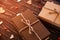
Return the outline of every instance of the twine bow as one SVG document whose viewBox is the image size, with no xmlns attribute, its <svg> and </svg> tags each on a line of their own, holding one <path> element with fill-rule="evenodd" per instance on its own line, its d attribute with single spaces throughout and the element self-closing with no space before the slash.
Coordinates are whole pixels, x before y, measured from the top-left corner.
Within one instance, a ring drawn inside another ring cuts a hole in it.
<svg viewBox="0 0 60 40">
<path fill-rule="evenodd" d="M 44 7 L 44 8 L 49 10 L 52 11 L 54 11 L 49 13 L 50 14 L 57 14 L 56 18 L 54 19 L 54 23 L 55 22 L 60 13 L 60 12 L 58 12 L 55 8 L 54 10 Z"/>
<path fill-rule="evenodd" d="M 55 22 L 59 15 L 59 13 L 55 10 L 57 9 L 51 10 L 54 11 L 49 13 L 51 14 L 55 14 L 53 13 L 57 14 L 57 15 L 54 21 Z"/>
<path fill-rule="evenodd" d="M 32 34 L 32 32 L 35 33 L 35 34 L 39 40 L 41 40 L 41 39 L 37 33 L 35 31 L 31 25 L 30 20 L 28 20 L 24 17 L 22 13 L 20 13 L 20 14 L 23 19 L 20 20 L 25 24 L 28 25 L 29 29 L 29 34 Z"/>
</svg>

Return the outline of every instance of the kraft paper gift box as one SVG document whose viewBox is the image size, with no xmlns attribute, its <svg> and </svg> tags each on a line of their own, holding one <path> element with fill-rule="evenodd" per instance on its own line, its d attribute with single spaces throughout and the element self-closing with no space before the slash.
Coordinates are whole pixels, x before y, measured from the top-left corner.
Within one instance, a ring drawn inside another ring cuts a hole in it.
<svg viewBox="0 0 60 40">
<path fill-rule="evenodd" d="M 60 26 L 60 20 L 59 22 L 60 18 L 60 8 L 59 10 L 60 6 L 60 5 L 56 4 L 53 2 L 51 2 L 47 1 L 47 2 L 43 8 L 42 9 L 39 15 L 39 17 L 43 20 L 44 18 L 44 22 L 45 21 L 52 24 L 56 26 L 59 26 L 60 28 L 59 24 Z"/>
<path fill-rule="evenodd" d="M 36 17 L 31 10 L 27 9 L 26 11 L 22 13 L 18 13 L 16 17 L 12 18 L 13 24 L 14 22 L 17 27 L 17 31 L 18 30 L 23 39 L 24 40 L 41 40 L 49 36 L 50 34 L 50 33 L 45 27 Z"/>
</svg>

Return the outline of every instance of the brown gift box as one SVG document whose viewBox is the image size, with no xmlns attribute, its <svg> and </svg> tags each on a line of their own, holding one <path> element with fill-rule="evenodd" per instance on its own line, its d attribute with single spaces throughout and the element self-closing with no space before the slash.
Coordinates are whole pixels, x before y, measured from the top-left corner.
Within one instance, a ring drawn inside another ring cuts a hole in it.
<svg viewBox="0 0 60 40">
<path fill-rule="evenodd" d="M 29 10 L 27 10 L 24 12 L 19 14 L 19 12 L 16 17 L 12 18 L 13 21 L 17 27 L 18 32 L 19 30 L 20 35 L 22 35 L 23 39 L 26 40 L 41 40 L 45 38 L 50 35 L 50 33 L 44 26 L 36 17 L 31 10 L 27 9 Z"/>
<path fill-rule="evenodd" d="M 39 15 L 40 18 L 47 22 L 51 23 L 52 24 L 60 27 L 59 24 L 60 26 L 60 20 L 59 22 L 60 18 L 60 13 L 59 15 L 60 11 L 60 8 L 59 10 L 60 6 L 60 5 L 56 4 L 52 2 L 47 1 L 47 2 L 43 8 L 42 9 Z"/>
</svg>

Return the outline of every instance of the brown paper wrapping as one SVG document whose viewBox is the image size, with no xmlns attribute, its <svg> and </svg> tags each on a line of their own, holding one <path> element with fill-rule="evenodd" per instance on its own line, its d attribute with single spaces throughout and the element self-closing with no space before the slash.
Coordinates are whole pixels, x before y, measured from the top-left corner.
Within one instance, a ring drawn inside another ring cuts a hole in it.
<svg viewBox="0 0 60 40">
<path fill-rule="evenodd" d="M 48 2 L 47 0 L 47 2 L 43 8 L 42 9 L 39 15 L 39 17 L 52 24 L 57 26 L 60 25 L 60 21 L 58 20 L 60 20 L 59 16 L 60 18 L 60 8 L 59 10 L 60 6 L 60 5 L 55 4 L 52 2 Z"/>
<path fill-rule="evenodd" d="M 48 31 L 44 26 L 36 17 L 33 13 L 32 11 L 29 10 L 29 9 L 22 13 L 24 17 L 26 18 L 27 20 L 30 20 L 31 23 L 31 25 L 35 31 L 39 36 L 41 39 L 43 39 L 51 34 Z M 19 31 L 20 35 L 22 35 L 22 36 L 24 40 L 39 40 L 36 35 L 34 34 L 34 32 L 32 32 L 32 34 L 29 34 L 29 27 L 20 20 L 23 19 L 20 15 L 19 16 L 17 16 L 15 18 L 12 19 L 14 23 L 16 24 L 18 32 Z M 33 22 L 38 21 L 36 23 L 32 24 Z M 21 31 L 21 29 L 25 28 L 24 30 Z M 25 27 L 26 27 L 26 28 Z"/>
</svg>

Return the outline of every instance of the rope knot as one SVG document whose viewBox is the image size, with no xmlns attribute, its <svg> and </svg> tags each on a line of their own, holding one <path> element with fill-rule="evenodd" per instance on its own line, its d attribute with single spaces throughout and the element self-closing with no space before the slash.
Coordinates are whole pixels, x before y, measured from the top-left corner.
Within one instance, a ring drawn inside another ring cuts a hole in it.
<svg viewBox="0 0 60 40">
<path fill-rule="evenodd" d="M 30 20 L 28 20 L 24 17 L 22 13 L 19 13 L 20 16 L 21 14 L 22 19 L 21 20 L 24 24 L 28 25 L 29 29 L 29 34 L 33 34 L 31 33 L 34 32 L 38 39 L 41 40 L 41 39 L 37 33 L 35 31 L 31 25 Z"/>
</svg>

